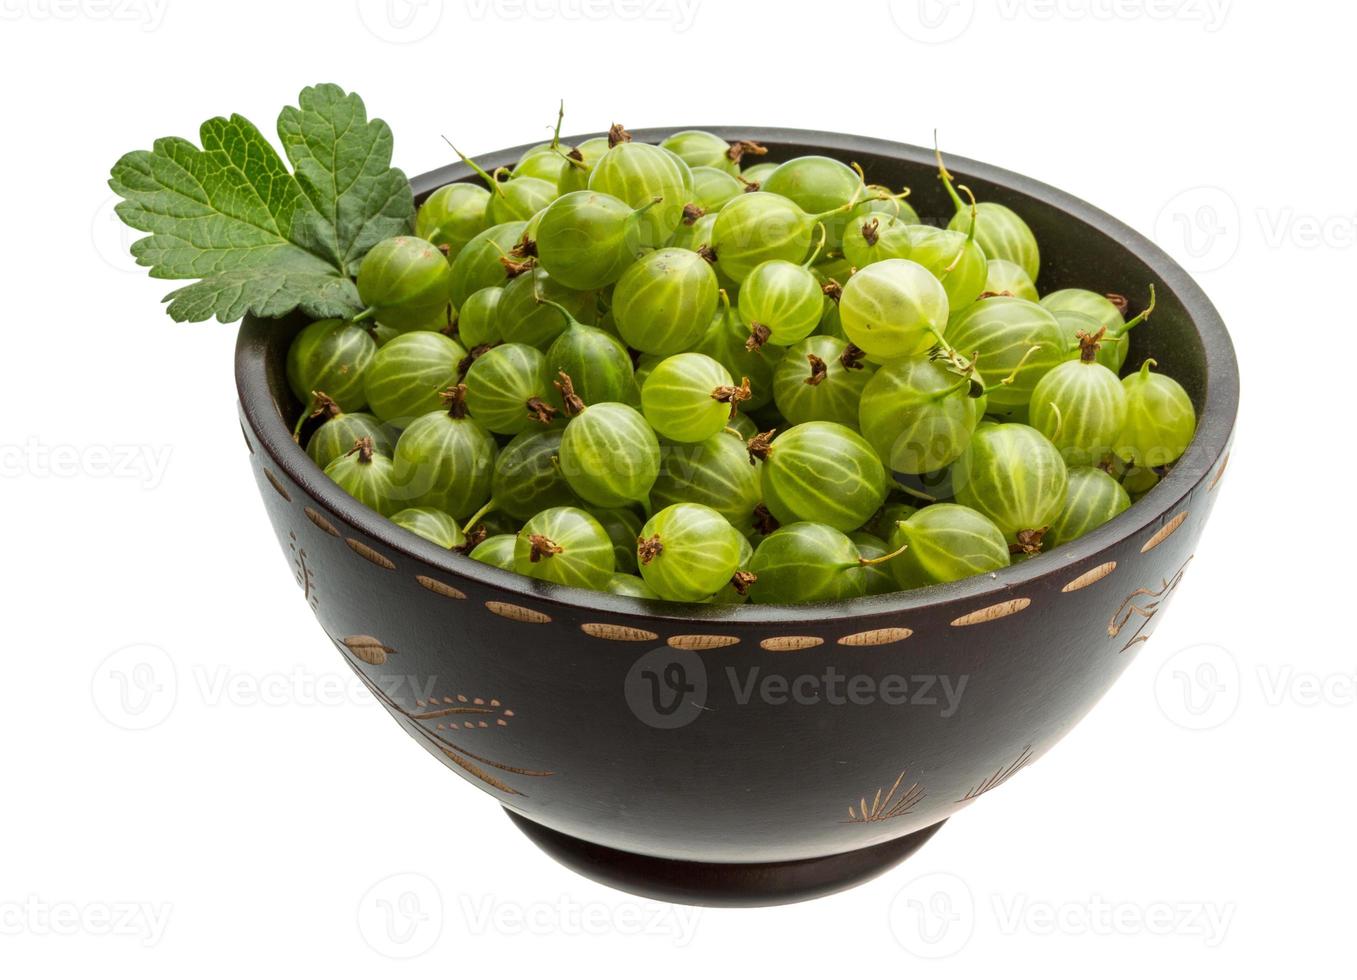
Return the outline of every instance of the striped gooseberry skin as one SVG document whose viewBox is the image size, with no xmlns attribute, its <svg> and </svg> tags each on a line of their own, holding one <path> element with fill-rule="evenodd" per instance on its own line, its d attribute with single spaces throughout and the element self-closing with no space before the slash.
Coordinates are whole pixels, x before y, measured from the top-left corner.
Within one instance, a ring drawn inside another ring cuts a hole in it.
<svg viewBox="0 0 1357 980">
<path fill-rule="evenodd" d="M 851 539 L 841 531 L 821 523 L 796 522 L 784 525 L 766 537 L 758 544 L 749 568 L 757 577 L 749 588 L 750 601 L 756 604 L 793 604 L 840 601 L 864 596 L 868 582 L 861 569 L 859 551 Z"/>
<path fill-rule="evenodd" d="M 864 581 L 866 595 L 880 595 L 897 591 L 898 585 L 889 567 L 890 563 L 898 559 L 893 559 L 881 565 L 864 565 L 861 570 Z M 859 557 L 865 560 L 877 559 L 889 554 L 890 550 L 884 541 L 872 534 L 865 531 L 856 531 L 848 535 L 858 550 Z"/>
<path fill-rule="evenodd" d="M 722 515 L 712 508 L 696 503 L 677 503 L 659 510 L 642 527 L 636 548 L 641 578 L 661 598 L 675 601 L 696 602 L 707 599 L 728 583 L 739 568 L 742 536 Z"/>
<path fill-rule="evenodd" d="M 866 384 L 860 400 L 858 422 L 862 434 L 890 471 L 915 475 L 933 473 L 952 463 L 963 453 L 986 410 L 987 396 L 972 397 L 969 380 L 923 355 L 890 361 L 879 369 Z"/>
<path fill-rule="evenodd" d="M 628 596 L 634 598 L 658 600 L 659 596 L 637 574 L 618 572 L 609 578 L 605 590 L 616 595 Z"/>
<path fill-rule="evenodd" d="M 911 259 L 922 265 L 940 281 L 947 295 L 950 309 L 954 312 L 964 309 L 975 301 L 983 290 L 988 271 L 988 256 L 976 241 L 968 241 L 964 233 L 925 225 L 913 225 L 910 230 L 912 243 Z"/>
<path fill-rule="evenodd" d="M 751 534 L 754 524 L 754 511 L 763 498 L 758 466 L 752 466 L 743 440 L 723 430 L 699 443 L 662 443 L 662 465 L 650 492 L 651 505 L 656 509 L 683 502 L 704 504 L 718 511 L 742 534 Z"/>
<path fill-rule="evenodd" d="M 501 337 L 506 341 L 545 349 L 566 329 L 568 322 L 559 310 L 543 301 L 550 301 L 564 307 L 572 317 L 582 322 L 592 322 L 596 308 L 595 294 L 568 288 L 558 282 L 542 267 L 534 266 L 531 270 L 516 276 L 505 285 L 497 309 L 497 324 Z"/>
<path fill-rule="evenodd" d="M 690 349 L 704 334 L 717 308 L 719 293 L 716 277 L 709 263 L 695 252 L 680 248 L 663 248 L 647 255 L 628 268 L 615 287 L 612 300 L 612 312 L 619 335 L 630 346 L 647 354 L 670 355 Z"/>
<path fill-rule="evenodd" d="M 516 541 L 516 534 L 500 534 L 487 537 L 468 554 L 471 559 L 508 571 L 516 571 L 514 557 Z"/>
<path fill-rule="evenodd" d="M 1100 329 L 1104 330 L 1097 356 L 1098 362 L 1119 374 L 1125 362 L 1129 349 L 1129 338 L 1126 328 L 1126 321 L 1120 309 L 1106 296 L 1085 289 L 1072 288 L 1055 291 L 1041 298 L 1040 304 L 1055 314 L 1063 329 L 1068 346 L 1067 358 L 1079 357 L 1080 348 L 1076 333 L 1082 331 L 1092 336 Z"/>
<path fill-rule="evenodd" d="M 834 210 L 852 202 L 862 189 L 862 182 L 857 173 L 844 163 L 829 157 L 814 155 L 807 155 L 793 158 L 779 165 L 761 183 L 761 190 L 788 198 L 806 214 L 815 215 Z M 825 216 L 826 244 L 829 249 L 838 251 L 843 239 L 844 229 L 850 219 L 851 212 L 845 211 L 838 214 Z"/>
<path fill-rule="evenodd" d="M 517 534 L 514 546 L 514 570 L 528 577 L 557 584 L 597 590 L 604 588 L 615 571 L 612 542 L 599 522 L 585 510 L 569 506 L 551 508 L 534 515 Z"/>
<path fill-rule="evenodd" d="M 747 603 L 749 599 L 748 586 L 737 583 L 733 577 L 730 581 L 709 598 L 708 602 L 719 605 L 738 605 Z M 752 563 L 754 552 L 754 547 L 745 535 L 741 534 L 740 539 L 740 556 L 737 565 L 738 570 L 747 571 Z"/>
<path fill-rule="evenodd" d="M 908 259 L 913 248 L 911 224 L 917 223 L 917 215 L 911 221 L 907 216 L 878 211 L 871 211 L 855 216 L 848 224 L 843 237 L 842 250 L 845 258 L 852 266 L 861 269 L 879 261 L 892 258 Z"/>
<path fill-rule="evenodd" d="M 983 376 L 992 382 L 1007 378 L 1022 364 L 1011 383 L 994 387 L 989 394 L 987 410 L 992 415 L 1019 420 L 1024 419 L 1036 384 L 1044 375 L 1066 359 L 1067 346 L 1063 330 L 1053 314 L 1036 303 L 1014 297 L 996 296 L 977 301 L 953 317 L 947 328 L 947 342 L 964 357 L 976 356 L 976 367 Z"/>
<path fill-rule="evenodd" d="M 391 515 L 392 522 L 443 548 L 451 549 L 460 547 L 466 543 L 466 536 L 452 517 L 434 508 L 422 507 L 412 507 L 403 509 Z"/>
<path fill-rule="evenodd" d="M 568 164 L 566 155 L 572 150 L 570 146 L 562 144 L 543 143 L 531 147 L 523 152 L 514 165 L 511 172 L 514 178 L 535 177 L 546 181 L 559 189 L 559 182 L 564 171 Z"/>
<path fill-rule="evenodd" d="M 371 439 L 376 453 L 390 457 L 394 447 L 394 437 L 390 429 L 381 423 L 377 416 L 362 412 L 347 413 L 341 412 L 320 425 L 307 441 L 306 448 L 307 455 L 323 470 L 335 459 L 352 450 L 356 442 L 364 438 Z"/>
<path fill-rule="evenodd" d="M 556 184 L 538 177 L 526 176 L 516 176 L 502 181 L 496 181 L 487 206 L 487 218 L 491 224 L 500 224 L 517 221 L 527 221 L 551 203 L 559 195 Z"/>
<path fill-rule="evenodd" d="M 798 263 L 804 260 L 810 251 L 815 220 L 790 200 L 780 195 L 759 191 L 743 194 L 727 203 L 718 214 L 712 230 L 711 246 L 716 251 L 718 268 L 737 283 L 742 283 L 759 263 L 774 259 Z"/>
<path fill-rule="evenodd" d="M 565 478 L 558 461 L 563 430 L 554 428 L 537 431 L 526 431 L 514 437 L 497 456 L 492 470 L 491 493 L 494 508 L 522 522 L 542 510 L 560 506 L 578 506 L 582 503 Z"/>
<path fill-rule="evenodd" d="M 872 357 L 884 360 L 924 353 L 937 342 L 937 335 L 948 329 L 949 300 L 943 284 L 923 266 L 909 259 L 886 259 L 872 264 L 851 277 L 844 286 L 839 302 L 840 322 L 849 340 Z"/>
<path fill-rule="evenodd" d="M 364 328 L 337 318 L 311 323 L 296 335 L 289 347 L 286 360 L 286 371 L 290 390 L 307 408 L 314 404 L 314 392 L 320 391 L 346 411 L 356 411 L 368 405 L 364 390 L 364 376 L 377 353 L 377 345 Z"/>
<path fill-rule="evenodd" d="M 773 162 L 762 162 L 742 166 L 740 173 L 745 180 L 755 183 L 760 183 L 774 172 L 780 164 Z"/>
<path fill-rule="evenodd" d="M 458 366 L 468 353 L 460 345 L 443 334 L 432 331 L 415 331 L 392 338 L 378 350 L 363 378 L 367 403 L 377 418 L 402 428 L 417 418 L 440 408 L 442 404 L 441 393 L 457 382 Z"/>
<path fill-rule="evenodd" d="M 1047 530 L 1042 546 L 1047 549 L 1075 540 L 1125 511 L 1132 504 L 1129 495 L 1120 483 L 1103 470 L 1095 467 L 1070 467 L 1066 497 L 1062 510 Z"/>
<path fill-rule="evenodd" d="M 884 504 L 889 483 L 884 466 L 868 442 L 854 430 L 834 422 L 811 422 L 791 427 L 773 439 L 764 456 L 760 477 L 766 506 L 781 524 L 815 520 L 844 532 L 859 528 Z"/>
<path fill-rule="evenodd" d="M 732 154 L 732 145 L 717 135 L 701 130 L 686 130 L 672 134 L 661 141 L 659 145 L 675 154 L 693 170 L 695 179 L 697 169 L 714 169 L 728 176 L 738 175 L 740 171 L 736 156 Z"/>
<path fill-rule="evenodd" d="M 1077 360 L 1081 358 L 1082 350 L 1078 335 L 1082 333 L 1092 336 L 1102 329 L 1097 321 L 1087 314 L 1071 310 L 1057 310 L 1053 312 L 1068 342 L 1066 360 Z M 1118 375 L 1129 351 L 1129 335 L 1124 332 L 1120 336 L 1109 338 L 1108 334 L 1103 335 L 1095 358 L 1097 362 Z"/>
<path fill-rule="evenodd" d="M 679 224 L 684 208 L 692 196 L 692 178 L 687 164 L 672 152 L 651 144 L 623 141 L 611 147 L 593 166 L 588 182 L 589 190 L 613 195 L 634 209 L 652 205 L 640 217 L 640 244 L 647 247 L 658 247 L 668 241 Z"/>
<path fill-rule="evenodd" d="M 1052 312 L 1069 311 L 1080 313 L 1092 317 L 1098 327 L 1104 327 L 1110 335 L 1125 326 L 1125 319 L 1119 308 L 1105 296 L 1087 289 L 1075 288 L 1068 288 L 1051 292 L 1041 298 L 1040 304 Z"/>
<path fill-rule="evenodd" d="M 325 469 L 325 475 L 361 504 L 385 516 L 389 516 L 405 506 L 396 484 L 393 461 L 389 456 L 355 449 L 334 459 Z"/>
<path fill-rule="evenodd" d="M 453 306 L 460 310 L 472 293 L 489 286 L 502 286 L 506 284 L 507 274 L 504 264 L 500 261 L 521 239 L 527 226 L 525 221 L 514 221 L 493 225 L 475 236 L 458 254 L 451 266 L 451 278 L 450 295 Z"/>
<path fill-rule="evenodd" d="M 397 330 L 417 330 L 427 327 L 445 315 L 451 297 L 452 273 L 446 258 L 439 249 L 426 240 L 412 236 L 396 236 L 376 243 L 364 256 L 356 280 L 360 302 L 373 313 L 378 322 Z"/>
<path fill-rule="evenodd" d="M 1069 466 L 1089 466 L 1113 450 L 1126 419 L 1128 400 L 1124 386 L 1115 373 L 1095 361 L 1073 360 L 1059 364 L 1042 377 L 1033 391 L 1029 412 L 1030 424 L 1044 434 L 1060 452 Z"/>
<path fill-rule="evenodd" d="M 784 354 L 785 348 L 767 345 L 750 350 L 747 345 L 751 329 L 735 309 L 725 303 L 711 318 L 705 331 L 692 349 L 709 356 L 723 365 L 733 378 L 750 378 L 750 397 L 741 403 L 742 410 L 753 411 L 772 403 L 774 373 Z"/>
<path fill-rule="evenodd" d="M 416 215 L 415 234 L 437 246 L 446 246 L 448 262 L 453 261 L 462 248 L 489 225 L 487 211 L 491 194 L 486 188 L 468 183 L 451 183 L 436 189 L 420 206 Z"/>
<path fill-rule="evenodd" d="M 555 280 L 570 288 L 582 290 L 597 290 L 615 282 L 639 254 L 640 216 L 625 202 L 611 195 L 593 191 L 580 190 L 565 194 L 551 203 L 543 213 L 536 232 L 538 260 Z"/>
<path fill-rule="evenodd" d="M 630 508 L 596 508 L 591 512 L 606 532 L 613 546 L 615 567 L 618 572 L 637 573 L 636 543 L 642 527 L 643 519 L 636 511 Z"/>
<path fill-rule="evenodd" d="M 1007 567 L 1011 561 L 1009 544 L 1004 535 L 991 519 L 970 507 L 958 504 L 938 503 L 923 508 L 898 523 L 891 533 L 888 545 L 891 551 L 908 544 L 907 549 L 888 564 L 899 588 L 908 589 L 955 581 Z"/>
<path fill-rule="evenodd" d="M 618 507 L 645 502 L 659 469 L 660 453 L 658 441 L 651 427 L 636 409 L 621 403 L 598 403 L 587 407 L 570 419 L 563 432 L 559 457 L 560 465 L 571 488 L 588 503 L 604 507 Z"/>
<path fill-rule="evenodd" d="M 851 428 L 858 425 L 859 407 L 863 392 L 876 371 L 874 366 L 865 364 L 849 353 L 847 341 L 829 336 L 810 336 L 790 348 L 778 364 L 772 382 L 775 402 L 779 412 L 793 425 L 816 421 L 836 422 Z"/>
<path fill-rule="evenodd" d="M 616 401 L 634 405 L 639 403 L 639 391 L 630 354 L 616 336 L 602 329 L 582 324 L 572 319 L 566 330 L 560 334 L 547 350 L 545 361 L 548 378 L 555 380 L 563 372 L 571 378 L 575 393 L 587 404 Z M 547 387 L 550 403 L 559 410 L 564 408 L 561 391 L 550 383 Z"/>
<path fill-rule="evenodd" d="M 491 286 L 475 291 L 459 309 L 455 324 L 458 340 L 468 349 L 488 344 L 497 344 L 503 339 L 500 335 L 497 316 L 498 304 L 503 292 L 502 286 Z"/>
<path fill-rule="evenodd" d="M 729 396 L 735 386 L 731 375 L 720 363 L 706 354 L 687 352 L 667 357 L 649 371 L 641 390 L 641 407 L 646 420 L 663 438 L 676 442 L 691 443 L 700 442 L 723 431 L 732 414 Z M 722 391 L 727 392 L 727 400 L 720 400 Z"/>
<path fill-rule="evenodd" d="M 992 521 L 1010 544 L 1018 542 L 1019 532 L 1040 530 L 1049 527 L 1063 507 L 1067 485 L 1067 468 L 1059 452 L 1037 429 L 1019 423 L 984 423 L 979 426 L 966 450 L 951 468 L 956 502 L 972 508 Z"/>
<path fill-rule="evenodd" d="M 708 166 L 698 166 L 691 169 L 694 187 L 692 202 L 707 212 L 717 212 L 727 203 L 744 192 L 744 186 L 737 177 L 727 171 Z"/>
<path fill-rule="evenodd" d="M 818 327 L 824 308 L 824 295 L 820 284 L 814 273 L 806 266 L 782 260 L 769 260 L 755 267 L 741 284 L 738 297 L 738 307 L 741 317 L 753 327 L 757 324 L 768 330 L 765 342 L 785 347 L 804 339 Z"/>
<path fill-rule="evenodd" d="M 1127 397 L 1125 422 L 1115 441 L 1117 455 L 1139 467 L 1147 468 L 1165 466 L 1180 458 L 1195 435 L 1196 423 L 1195 409 L 1187 393 L 1178 382 L 1168 376 L 1150 371 L 1156 362 L 1149 358 L 1142 365 L 1140 370 L 1121 380 Z"/>
<path fill-rule="evenodd" d="M 1008 260 L 990 258 L 987 264 L 987 274 L 983 293 L 1002 294 L 1006 293 L 1036 303 L 1040 297 L 1033 281 L 1021 266 Z"/>
<path fill-rule="evenodd" d="M 514 435 L 533 425 L 542 424 L 535 421 L 530 401 L 536 399 L 545 404 L 548 392 L 552 390 L 547 380 L 547 363 L 543 354 L 535 348 L 520 343 L 503 343 L 480 354 L 471 364 L 465 375 L 467 408 L 474 419 L 491 432 L 506 435 Z"/>
<path fill-rule="evenodd" d="M 403 506 L 429 506 L 445 512 L 463 521 L 490 498 L 492 473 L 498 448 L 493 438 L 479 423 L 468 417 L 458 417 L 453 411 L 441 409 L 419 417 L 404 430 L 397 442 L 393 457 L 396 492 Z"/>
<path fill-rule="evenodd" d="M 981 202 L 976 205 L 977 225 L 975 239 L 987 258 L 1007 260 L 1020 266 L 1034 282 L 1038 278 L 1040 267 L 1040 252 L 1036 238 L 1027 223 L 1013 210 L 996 202 Z M 948 229 L 965 234 L 970 231 L 972 219 L 970 206 L 963 206 L 955 213 L 948 225 Z"/>
<path fill-rule="evenodd" d="M 873 214 L 899 218 L 912 225 L 917 225 L 922 223 L 917 211 L 907 201 L 893 196 L 890 188 L 880 185 L 867 185 L 864 198 L 850 213 L 853 221 L 865 218 Z"/>
</svg>

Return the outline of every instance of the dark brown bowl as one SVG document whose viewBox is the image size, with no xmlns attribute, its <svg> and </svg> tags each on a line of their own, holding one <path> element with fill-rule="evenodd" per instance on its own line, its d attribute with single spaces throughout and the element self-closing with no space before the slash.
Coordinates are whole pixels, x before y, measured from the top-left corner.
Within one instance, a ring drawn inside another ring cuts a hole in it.
<svg viewBox="0 0 1357 980">
<path fill-rule="evenodd" d="M 1226 467 L 1239 394 L 1235 354 L 1220 317 L 1195 283 L 1158 247 L 1108 215 L 1058 190 L 987 165 L 956 158 L 950 167 L 980 198 L 1009 204 L 1029 222 L 1043 247 L 1042 292 L 1072 285 L 1137 294 L 1151 281 L 1160 289 L 1157 315 L 1132 333 L 1131 364 L 1151 355 L 1192 394 L 1200 419 L 1195 442 L 1166 478 L 1128 512 L 1071 544 L 987 577 L 823 607 L 711 607 L 664 604 L 541 584 L 442 550 L 356 503 L 323 476 L 291 438 L 287 421 L 300 411 L 285 383 L 284 354 L 300 323 L 245 320 L 238 341 L 236 371 L 245 441 L 267 511 L 305 599 L 342 655 L 419 744 L 499 802 L 538 845 L 586 875 L 638 893 L 702 904 L 776 904 L 828 893 L 875 875 L 917 848 L 948 817 L 1037 759 L 1083 717 L 1135 656 L 1188 567 Z M 755 138 L 768 146 L 770 161 L 813 152 L 860 163 L 873 181 L 914 187 L 912 200 L 925 219 L 950 213 L 927 149 L 872 139 L 805 131 L 712 128 L 726 138 Z M 471 172 L 455 164 L 412 180 L 417 197 Z M 523 147 L 483 157 L 486 168 L 512 164 Z M 636 138 L 658 141 L 668 130 L 646 130 Z"/>
</svg>

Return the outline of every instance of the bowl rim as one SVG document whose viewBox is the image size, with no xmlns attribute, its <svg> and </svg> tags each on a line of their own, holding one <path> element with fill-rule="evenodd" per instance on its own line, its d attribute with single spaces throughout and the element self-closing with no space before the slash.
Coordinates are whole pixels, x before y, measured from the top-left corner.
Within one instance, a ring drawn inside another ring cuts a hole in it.
<svg viewBox="0 0 1357 980">
<path fill-rule="evenodd" d="M 587 613 L 751 627 L 848 620 L 896 615 L 965 600 L 981 605 L 1080 565 L 1157 523 L 1210 473 L 1229 445 L 1237 415 L 1239 384 L 1236 353 L 1220 314 L 1188 272 L 1150 240 L 1107 213 L 1064 191 L 1000 167 L 948 154 L 948 168 L 959 177 L 980 180 L 1038 200 L 1112 239 L 1150 268 L 1161 288 L 1177 295 L 1200 338 L 1206 365 L 1206 391 L 1194 440 L 1169 474 L 1129 509 L 1088 534 L 1055 550 L 987 575 L 944 584 L 838 602 L 795 605 L 706 605 L 640 599 L 537 581 L 441 548 L 364 506 L 333 484 L 292 438 L 290 428 L 274 409 L 265 354 L 271 321 L 247 315 L 240 326 L 235 353 L 235 372 L 240 409 L 265 451 L 292 481 L 342 520 L 390 550 L 440 570 L 515 597 Z M 768 144 L 789 144 L 801 154 L 817 153 L 851 159 L 855 153 L 871 153 L 931 167 L 935 150 L 901 142 L 822 131 L 752 126 L 675 126 L 631 130 L 634 138 L 651 143 L 678 132 L 700 129 L 728 140 L 751 139 Z M 409 179 L 417 200 L 447 183 L 473 177 L 472 169 L 461 161 Z M 477 161 L 488 171 L 513 164 L 525 150 L 541 144 L 530 143 L 481 155 Z M 571 145 L 606 133 L 594 133 L 564 138 Z"/>
</svg>

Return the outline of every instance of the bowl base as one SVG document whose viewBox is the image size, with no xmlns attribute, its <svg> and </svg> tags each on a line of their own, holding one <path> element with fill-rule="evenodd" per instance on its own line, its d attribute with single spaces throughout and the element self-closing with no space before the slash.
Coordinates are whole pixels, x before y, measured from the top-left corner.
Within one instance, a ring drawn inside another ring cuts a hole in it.
<svg viewBox="0 0 1357 980">
<path fill-rule="evenodd" d="M 683 904 L 716 907 L 756 907 L 789 904 L 816 898 L 852 887 L 879 875 L 911 855 L 935 834 L 945 820 L 900 838 L 856 851 L 803 860 L 761 863 L 713 863 L 659 858 L 623 851 L 575 838 L 548 828 L 506 809 L 508 816 L 542 851 L 572 870 L 595 881 L 644 897 Z"/>
</svg>

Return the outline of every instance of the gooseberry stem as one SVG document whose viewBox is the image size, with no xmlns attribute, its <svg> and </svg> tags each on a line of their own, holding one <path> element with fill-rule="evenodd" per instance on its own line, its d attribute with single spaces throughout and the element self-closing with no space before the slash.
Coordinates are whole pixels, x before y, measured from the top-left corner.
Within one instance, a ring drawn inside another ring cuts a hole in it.
<svg viewBox="0 0 1357 980">
<path fill-rule="evenodd" d="M 944 183 L 946 190 L 953 202 L 955 207 L 958 212 L 964 209 L 964 203 L 959 196 L 953 183 L 954 179 L 946 167 L 941 153 L 938 141 L 937 130 L 934 130 L 935 156 L 939 171 L 939 177 Z"/>
<path fill-rule="evenodd" d="M 802 264 L 802 268 L 809 269 L 814 263 L 821 253 L 826 243 L 827 235 L 825 225 L 821 222 L 816 225 L 819 232 L 819 240 L 808 259 Z"/>
<path fill-rule="evenodd" d="M 449 146 L 459 157 L 469 167 L 486 182 L 492 193 L 503 193 L 498 180 L 461 151 L 445 136 L 442 137 Z"/>
<path fill-rule="evenodd" d="M 952 261 L 943 271 L 943 279 L 957 267 L 969 246 L 974 242 L 978 220 L 978 206 L 974 195 L 966 185 L 961 185 L 960 189 L 966 193 L 970 201 L 971 218 L 969 230 L 965 240 Z"/>
<path fill-rule="evenodd" d="M 477 511 L 472 516 L 465 524 L 462 529 L 463 533 L 469 535 L 473 527 L 483 519 L 485 515 L 497 509 L 499 503 L 493 497 Z"/>
<path fill-rule="evenodd" d="M 1028 349 L 1009 375 L 995 384 L 993 388 L 1010 385 L 1014 383 L 1018 374 L 1032 355 L 1042 349 L 1042 345 L 1038 344 L 1033 346 Z M 986 389 L 987 393 L 991 388 Z"/>
<path fill-rule="evenodd" d="M 870 559 L 864 558 L 859 558 L 858 562 L 854 564 L 845 567 L 871 567 L 883 564 L 901 555 L 909 548 L 909 544 L 905 543 L 893 552 Z"/>
<path fill-rule="evenodd" d="M 1150 299 L 1148 306 L 1143 311 L 1130 321 L 1125 324 L 1123 328 L 1123 333 L 1144 322 L 1151 316 L 1155 309 L 1157 300 L 1155 287 L 1152 282 L 1149 286 Z"/>
</svg>

